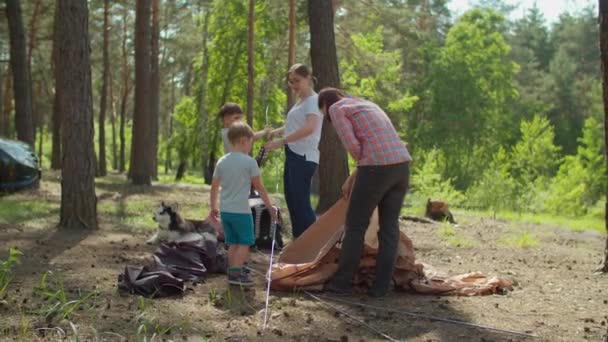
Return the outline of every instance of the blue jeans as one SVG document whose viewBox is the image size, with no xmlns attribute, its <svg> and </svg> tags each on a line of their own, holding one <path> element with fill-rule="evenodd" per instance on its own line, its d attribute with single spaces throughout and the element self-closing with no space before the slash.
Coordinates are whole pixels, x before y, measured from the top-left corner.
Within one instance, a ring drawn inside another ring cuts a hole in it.
<svg viewBox="0 0 608 342">
<path fill-rule="evenodd" d="M 318 164 L 306 160 L 305 156 L 301 156 L 295 153 L 286 145 L 285 150 L 286 155 L 283 179 L 284 185 L 285 198 L 289 212 L 292 228 L 293 237 L 296 238 L 302 234 L 307 228 L 315 222 L 316 216 L 312 208 L 310 200 L 311 186 L 311 181 Z"/>
</svg>

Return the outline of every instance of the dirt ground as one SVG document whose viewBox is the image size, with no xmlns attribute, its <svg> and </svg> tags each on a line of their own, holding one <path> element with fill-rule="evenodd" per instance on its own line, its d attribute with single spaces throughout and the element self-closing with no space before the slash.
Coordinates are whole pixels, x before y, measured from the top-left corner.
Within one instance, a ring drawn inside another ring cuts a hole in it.
<svg viewBox="0 0 608 342">
<path fill-rule="evenodd" d="M 385 340 L 381 335 L 344 316 L 345 312 L 396 340 L 421 341 L 601 341 L 608 333 L 608 276 L 593 273 L 602 256 L 604 236 L 594 231 L 576 232 L 564 228 L 535 225 L 524 225 L 455 213 L 459 226 L 453 229 L 441 224 L 426 224 L 402 220 L 402 229 L 413 240 L 419 260 L 448 275 L 477 271 L 514 280 L 516 285 L 513 291 L 506 294 L 480 297 L 442 297 L 393 292 L 385 299 L 373 299 L 356 294 L 350 299 L 364 304 L 536 335 L 531 337 L 451 323 L 434 321 L 381 310 L 334 303 L 333 309 L 301 292 L 270 294 L 269 327 L 263 331 L 265 289 L 263 276 L 255 275 L 257 287 L 247 294 L 250 302 L 236 309 L 236 299 L 227 294 L 225 275 L 210 275 L 205 282 L 191 287 L 182 298 L 145 299 L 132 295 L 120 295 L 117 290 L 117 278 L 127 264 L 140 265 L 155 249 L 143 243 L 154 231 L 153 213 L 160 200 L 180 203 L 185 217 L 202 218 L 207 212 L 208 191 L 206 187 L 193 185 L 156 185 L 150 188 L 136 187 L 122 184 L 122 177 L 115 175 L 99 181 L 97 187 L 100 229 L 92 232 L 68 232 L 55 230 L 59 217 L 60 189 L 56 174 L 47 173 L 39 189 L 0 197 L 0 205 L 29 206 L 24 213 L 15 212 L 0 218 L 0 258 L 6 259 L 8 247 L 18 247 L 24 254 L 4 302 L 0 302 L 0 340 L 58 340 L 66 333 L 72 341 L 76 330 L 81 340 L 140 341 L 154 337 L 158 340 L 219 341 L 366 341 Z M 94 291 L 98 293 L 64 318 L 50 315 L 53 302 L 33 293 L 46 271 L 54 272 L 46 279 L 63 279 L 65 303 Z M 257 269 L 264 270 L 265 257 L 256 253 Z"/>
</svg>

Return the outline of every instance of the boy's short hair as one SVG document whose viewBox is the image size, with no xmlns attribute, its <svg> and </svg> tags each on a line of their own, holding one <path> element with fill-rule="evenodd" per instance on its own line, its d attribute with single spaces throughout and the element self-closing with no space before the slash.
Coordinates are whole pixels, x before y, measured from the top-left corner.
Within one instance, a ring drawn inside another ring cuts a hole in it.
<svg viewBox="0 0 608 342">
<path fill-rule="evenodd" d="M 234 103 L 225 103 L 220 109 L 219 113 L 219 117 L 222 118 L 228 115 L 235 114 L 241 114 L 243 113 L 242 109 L 238 104 Z"/>
<path fill-rule="evenodd" d="M 229 141 L 233 145 L 237 143 L 239 139 L 244 138 L 254 138 L 254 133 L 251 127 L 245 122 L 237 121 L 230 126 L 228 130 L 227 136 Z"/>
</svg>

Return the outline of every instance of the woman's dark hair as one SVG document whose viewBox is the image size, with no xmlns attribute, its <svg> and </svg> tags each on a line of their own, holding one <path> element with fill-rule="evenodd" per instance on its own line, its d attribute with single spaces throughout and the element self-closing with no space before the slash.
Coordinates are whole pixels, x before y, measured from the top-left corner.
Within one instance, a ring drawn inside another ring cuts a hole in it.
<svg viewBox="0 0 608 342">
<path fill-rule="evenodd" d="M 288 76 L 291 74 L 295 74 L 301 77 L 306 78 L 311 77 L 312 80 L 315 85 L 317 82 L 317 78 L 312 75 L 312 71 L 309 67 L 305 65 L 300 63 L 295 63 L 297 64 L 292 65 L 289 70 L 288 72 Z"/>
<path fill-rule="evenodd" d="M 330 107 L 341 99 L 347 96 L 340 89 L 334 88 L 329 88 L 329 87 L 321 90 L 318 95 L 318 105 L 319 109 L 323 109 L 325 107 L 328 114 Z M 330 118 L 328 115 L 328 120 Z"/>
<path fill-rule="evenodd" d="M 242 114 L 243 112 L 241 108 L 238 104 L 234 103 L 225 103 L 220 109 L 219 114 L 219 118 L 222 118 L 227 115 L 236 114 Z"/>
</svg>

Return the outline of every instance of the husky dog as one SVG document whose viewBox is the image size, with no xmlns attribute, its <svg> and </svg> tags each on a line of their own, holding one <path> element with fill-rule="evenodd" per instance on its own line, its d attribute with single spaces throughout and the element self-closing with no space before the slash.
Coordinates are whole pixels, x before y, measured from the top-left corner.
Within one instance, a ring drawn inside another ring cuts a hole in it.
<svg viewBox="0 0 608 342">
<path fill-rule="evenodd" d="M 214 227 L 208 222 L 205 220 L 197 220 L 183 219 L 177 212 L 174 206 L 166 205 L 163 201 L 152 219 L 158 223 L 158 230 L 151 238 L 146 241 L 147 244 L 156 244 L 162 241 L 174 241 L 185 235 L 193 233 L 197 233 L 208 239 L 218 240 L 218 233 Z"/>
</svg>

